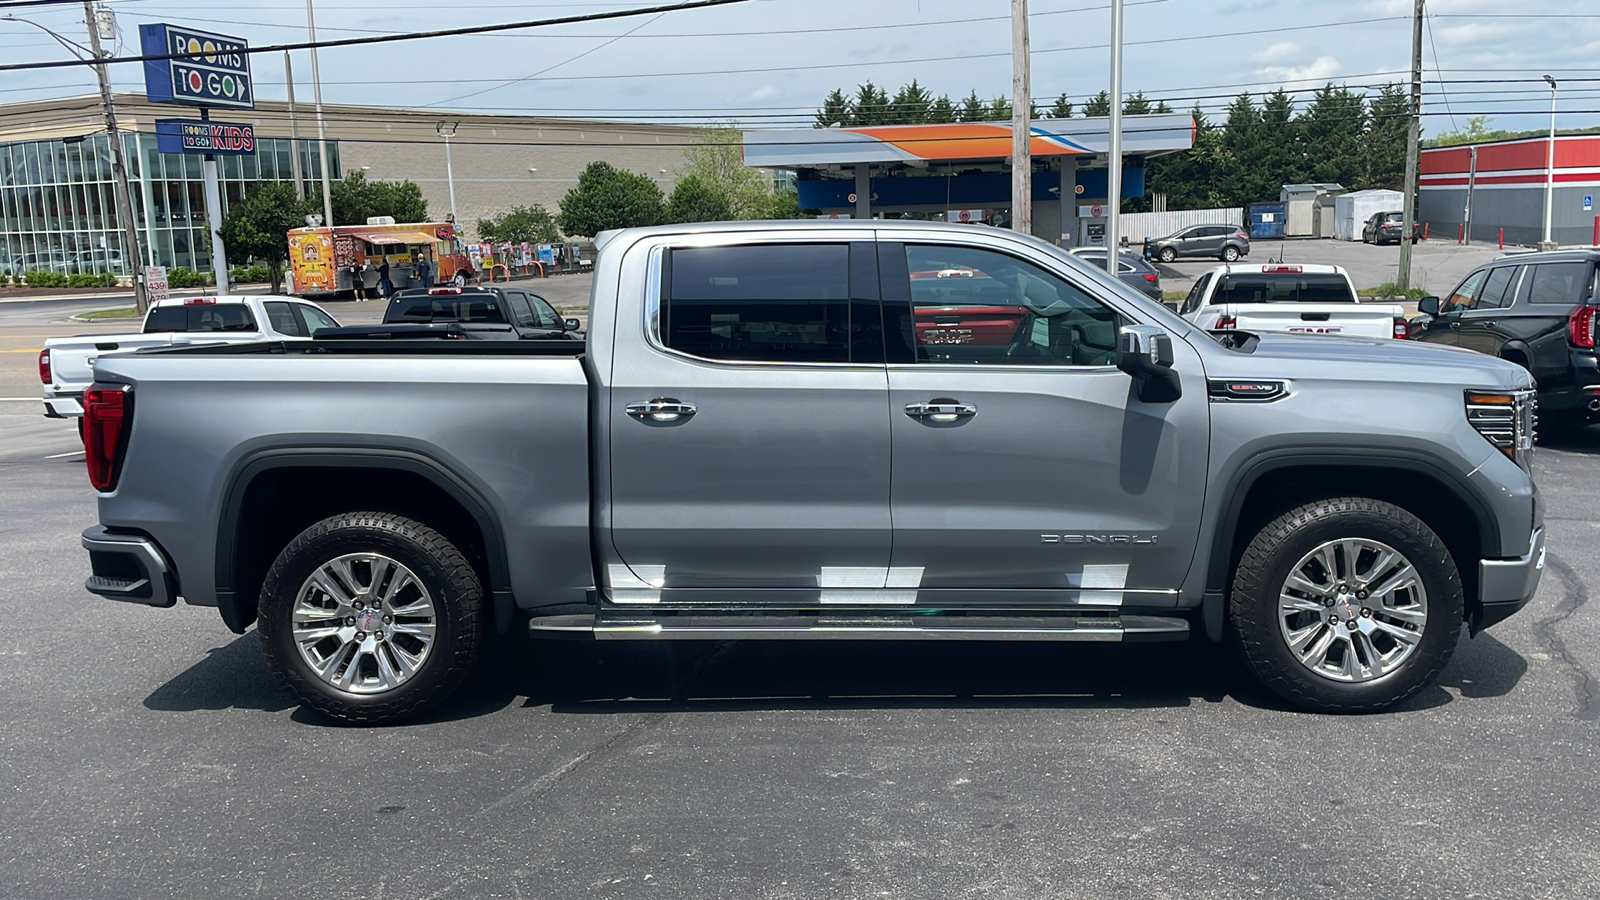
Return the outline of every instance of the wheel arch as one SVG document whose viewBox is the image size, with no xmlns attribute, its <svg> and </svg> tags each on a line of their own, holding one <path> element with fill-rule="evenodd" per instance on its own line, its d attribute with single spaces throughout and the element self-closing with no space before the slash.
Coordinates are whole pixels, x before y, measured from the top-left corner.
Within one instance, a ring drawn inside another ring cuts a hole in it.
<svg viewBox="0 0 1600 900">
<path fill-rule="evenodd" d="M 493 598 L 495 628 L 504 633 L 513 620 L 513 603 L 505 539 L 499 519 L 482 495 L 438 460 L 413 451 L 335 448 L 274 448 L 243 459 L 227 481 L 216 537 L 215 582 L 219 611 L 230 630 L 242 634 L 256 619 L 261 585 L 273 560 L 296 534 L 327 516 L 362 508 L 407 515 L 443 533 L 477 565 Z"/>
<path fill-rule="evenodd" d="M 1533 356 L 1531 349 L 1523 340 L 1511 340 L 1502 345 L 1499 352 L 1499 357 L 1531 371 Z"/>
<path fill-rule="evenodd" d="M 1462 581 L 1469 618 L 1477 600 L 1477 560 L 1502 555 L 1500 535 L 1489 505 L 1471 486 L 1438 463 L 1421 455 L 1371 454 L 1352 457 L 1348 452 L 1339 455 L 1293 453 L 1262 456 L 1243 466 L 1231 485 L 1206 562 L 1202 610 L 1207 636 L 1215 642 L 1222 639 L 1223 617 L 1234 566 L 1253 535 L 1271 519 L 1307 502 L 1338 496 L 1361 496 L 1393 503 L 1417 516 L 1438 534 L 1455 558 Z M 1350 490 L 1328 490 L 1329 480 L 1352 485 Z"/>
</svg>

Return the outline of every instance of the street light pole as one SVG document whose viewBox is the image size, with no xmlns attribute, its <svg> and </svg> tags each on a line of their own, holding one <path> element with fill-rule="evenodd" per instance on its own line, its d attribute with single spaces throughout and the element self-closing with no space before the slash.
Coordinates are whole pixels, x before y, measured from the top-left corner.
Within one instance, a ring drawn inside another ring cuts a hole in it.
<svg viewBox="0 0 1600 900">
<path fill-rule="evenodd" d="M 321 184 L 324 214 L 324 225 L 331 228 L 335 225 L 332 213 L 330 181 L 326 139 L 325 121 L 323 111 L 314 20 L 313 0 L 307 0 L 307 11 L 309 39 L 312 45 L 310 49 L 314 95 L 314 100 L 318 134 L 318 145 L 321 173 Z"/>
<path fill-rule="evenodd" d="M 453 178 L 453 167 L 451 155 L 450 140 L 455 135 L 460 122 L 449 123 L 439 122 L 436 126 L 436 131 L 443 139 L 445 144 L 447 172 L 447 180 L 450 203 L 450 222 L 456 222 L 456 203 Z"/>
<path fill-rule="evenodd" d="M 1547 152 L 1547 168 L 1545 181 L 1543 226 L 1541 250 L 1556 249 L 1552 239 L 1553 191 L 1554 166 L 1553 162 L 1556 131 L 1556 112 L 1557 82 L 1551 75 L 1547 74 L 1542 77 L 1549 84 L 1551 95 L 1549 137 Z"/>
<path fill-rule="evenodd" d="M 1116 277 L 1119 261 L 1119 220 L 1123 166 L 1122 153 L 1122 61 L 1123 29 L 1123 0 L 1111 0 L 1112 20 L 1108 164 L 1108 183 L 1106 203 L 1106 227 L 1105 232 L 1107 272 Z"/>
</svg>

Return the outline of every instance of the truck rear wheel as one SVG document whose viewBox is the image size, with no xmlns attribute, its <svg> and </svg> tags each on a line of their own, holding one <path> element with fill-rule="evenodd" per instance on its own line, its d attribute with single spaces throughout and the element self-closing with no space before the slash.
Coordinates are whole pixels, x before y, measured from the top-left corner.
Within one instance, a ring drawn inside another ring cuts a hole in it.
<svg viewBox="0 0 1600 900">
<path fill-rule="evenodd" d="M 468 559 L 439 533 L 414 520 L 388 513 L 354 512 L 330 517 L 306 529 L 283 550 L 268 573 L 261 593 L 259 627 L 267 660 L 303 704 L 333 718 L 369 724 L 393 723 L 419 715 L 445 699 L 461 682 L 478 657 L 484 623 L 480 613 L 483 591 L 480 577 Z"/>
<path fill-rule="evenodd" d="M 1368 498 L 1343 497 L 1317 501 L 1289 511 L 1262 528 L 1250 542 L 1236 568 L 1229 612 L 1244 660 L 1266 687 L 1303 709 L 1331 712 L 1378 711 L 1408 698 L 1432 682 L 1452 656 L 1463 619 L 1463 591 L 1457 566 L 1441 540 L 1424 522 L 1397 506 Z"/>
</svg>

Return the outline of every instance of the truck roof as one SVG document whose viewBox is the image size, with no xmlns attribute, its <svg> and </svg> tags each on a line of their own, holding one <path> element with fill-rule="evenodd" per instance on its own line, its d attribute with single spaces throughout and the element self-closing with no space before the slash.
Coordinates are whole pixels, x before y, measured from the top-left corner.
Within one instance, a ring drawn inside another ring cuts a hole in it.
<svg viewBox="0 0 1600 900">
<path fill-rule="evenodd" d="M 251 299 L 262 299 L 257 295 L 239 295 L 223 294 L 221 295 L 204 295 L 193 297 L 170 297 L 154 301 L 149 304 L 150 308 L 218 303 L 244 303 Z M 279 295 L 272 299 L 297 300 L 301 298 L 291 296 Z"/>
<path fill-rule="evenodd" d="M 1313 274 L 1328 274 L 1347 275 L 1347 270 L 1340 266 L 1323 264 L 1276 263 L 1258 264 L 1242 264 L 1235 263 L 1216 266 L 1210 272 L 1214 274 L 1275 274 L 1292 275 Z"/>
</svg>

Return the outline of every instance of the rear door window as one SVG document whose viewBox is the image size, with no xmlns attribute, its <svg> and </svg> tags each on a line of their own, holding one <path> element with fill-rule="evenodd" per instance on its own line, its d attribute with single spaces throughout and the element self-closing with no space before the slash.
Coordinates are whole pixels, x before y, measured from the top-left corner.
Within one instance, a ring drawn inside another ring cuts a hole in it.
<svg viewBox="0 0 1600 900">
<path fill-rule="evenodd" d="M 767 362 L 851 362 L 851 245 L 802 243 L 685 248 L 670 249 L 665 260 L 659 327 L 660 340 L 670 349 L 712 360 Z M 857 323 L 881 332 L 881 314 L 877 322 Z M 856 361 L 882 363 L 881 349 L 877 358 Z"/>
<path fill-rule="evenodd" d="M 296 337 L 308 337 L 309 333 L 305 331 L 302 323 L 295 315 L 293 310 L 288 302 L 280 301 L 268 301 L 264 306 L 272 329 L 279 334 Z"/>
<path fill-rule="evenodd" d="M 523 327 L 539 327 L 528 301 L 526 295 L 520 292 L 507 290 L 503 294 L 507 301 L 516 324 Z"/>
<path fill-rule="evenodd" d="M 1197 311 L 1200 307 L 1207 288 L 1213 276 L 1211 273 L 1206 273 L 1195 283 L 1186 297 L 1180 314 L 1187 315 Z"/>
<path fill-rule="evenodd" d="M 1527 296 L 1530 303 L 1575 305 L 1588 295 L 1589 264 L 1585 262 L 1543 263 L 1532 268 L 1531 285 Z"/>
</svg>

